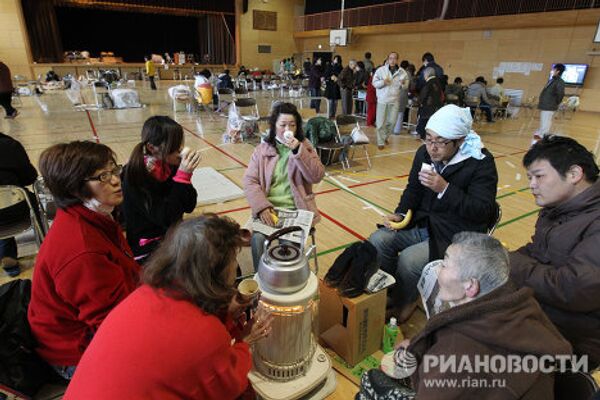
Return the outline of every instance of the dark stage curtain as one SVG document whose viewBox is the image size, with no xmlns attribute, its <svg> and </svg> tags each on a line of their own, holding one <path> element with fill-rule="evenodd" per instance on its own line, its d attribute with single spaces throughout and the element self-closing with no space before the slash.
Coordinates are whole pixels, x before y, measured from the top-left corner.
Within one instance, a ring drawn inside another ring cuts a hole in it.
<svg viewBox="0 0 600 400">
<path fill-rule="evenodd" d="M 235 64 L 235 39 L 234 35 L 235 19 L 233 16 L 216 15 L 206 15 L 198 18 L 198 30 L 200 50 L 202 56 L 208 55 L 209 63 L 214 64 Z"/>
<path fill-rule="evenodd" d="M 61 38 L 55 11 L 53 0 L 22 0 L 22 6 L 28 33 L 33 60 L 42 63 L 63 62 L 63 51 Z"/>
</svg>

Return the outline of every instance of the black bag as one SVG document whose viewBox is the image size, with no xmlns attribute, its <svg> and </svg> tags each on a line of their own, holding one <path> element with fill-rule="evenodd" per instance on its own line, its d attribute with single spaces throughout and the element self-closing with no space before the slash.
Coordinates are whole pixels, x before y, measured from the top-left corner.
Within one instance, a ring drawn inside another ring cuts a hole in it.
<svg viewBox="0 0 600 400">
<path fill-rule="evenodd" d="M 413 400 L 417 397 L 415 393 L 410 387 L 406 386 L 407 382 L 403 381 L 398 381 L 388 377 L 385 373 L 378 369 L 372 369 L 363 373 L 361 378 L 360 391 L 356 394 L 355 400 Z"/>
<path fill-rule="evenodd" d="M 34 349 L 36 344 L 30 329 L 27 317 L 27 311 L 31 295 L 31 281 L 18 279 L 0 286 L 0 384 L 30 396 L 34 395 L 43 384 L 56 379 L 56 375 L 48 364 L 38 356 Z"/>
</svg>

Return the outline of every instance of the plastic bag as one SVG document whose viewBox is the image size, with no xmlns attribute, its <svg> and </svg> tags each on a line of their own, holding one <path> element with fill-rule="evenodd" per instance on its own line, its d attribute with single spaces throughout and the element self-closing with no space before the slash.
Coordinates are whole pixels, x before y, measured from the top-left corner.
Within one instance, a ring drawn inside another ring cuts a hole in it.
<svg viewBox="0 0 600 400">
<path fill-rule="evenodd" d="M 351 135 L 354 144 L 367 144 L 369 143 L 369 139 L 368 137 L 362 130 L 359 126 L 357 126 L 352 130 Z"/>
</svg>

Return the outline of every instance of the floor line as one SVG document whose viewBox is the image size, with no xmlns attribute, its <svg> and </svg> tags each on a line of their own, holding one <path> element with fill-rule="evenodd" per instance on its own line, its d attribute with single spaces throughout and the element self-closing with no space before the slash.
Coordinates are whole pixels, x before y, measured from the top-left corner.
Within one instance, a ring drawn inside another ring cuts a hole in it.
<svg viewBox="0 0 600 400">
<path fill-rule="evenodd" d="M 212 143 L 199 135 L 195 132 L 189 129 L 184 126 L 182 126 L 184 130 L 185 130 L 203 141 L 207 144 L 223 154 L 229 158 L 233 160 L 244 167 L 247 167 L 247 164 L 244 163 L 237 158 Z"/>
<path fill-rule="evenodd" d="M 362 241 L 366 240 L 366 238 L 361 235 L 345 225 L 327 214 L 319 210 L 319 212 L 322 216 L 340 227 L 357 238 Z"/>
</svg>

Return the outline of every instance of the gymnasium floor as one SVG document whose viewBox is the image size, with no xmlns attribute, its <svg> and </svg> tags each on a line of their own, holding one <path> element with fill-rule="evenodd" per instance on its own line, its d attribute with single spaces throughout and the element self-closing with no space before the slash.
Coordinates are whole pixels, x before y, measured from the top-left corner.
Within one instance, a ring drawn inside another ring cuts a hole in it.
<svg viewBox="0 0 600 400">
<path fill-rule="evenodd" d="M 49 92 L 38 98 L 22 97 L 22 107 L 17 104 L 20 114 L 15 120 L 0 119 L 0 131 L 22 142 L 35 166 L 41 153 L 48 145 L 73 140 L 96 140 L 109 146 L 116 152 L 119 162 L 125 164 L 132 148 L 139 141 L 142 124 L 150 116 L 159 114 L 170 116 L 184 126 L 186 145 L 198 149 L 204 149 L 202 166 L 212 166 L 241 187 L 243 173 L 253 151 L 251 144 L 222 144 L 222 135 L 225 131 L 226 119 L 215 114 L 179 112 L 175 114 L 166 90 L 173 82 L 159 82 L 159 90 L 155 92 L 138 87 L 144 108 L 123 110 L 75 111 L 63 91 Z M 389 145 L 381 152 L 373 145 L 368 145 L 373 167 L 365 171 L 366 162 L 357 150 L 353 169 L 360 172 L 342 172 L 339 167 L 329 167 L 327 176 L 314 189 L 317 195 L 317 204 L 323 218 L 317 227 L 317 244 L 321 269 L 319 275 L 323 276 L 336 257 L 353 242 L 366 239 L 384 215 L 394 210 L 405 187 L 414 152 L 421 144 L 404 131 L 400 136 L 391 136 Z M 503 217 L 495 235 L 511 249 L 515 249 L 527 242 L 532 234 L 538 209 L 527 187 L 527 177 L 520 162 L 530 143 L 532 133 L 538 126 L 538 117 L 523 109 L 517 119 L 499 121 L 494 124 L 481 123 L 474 127 L 495 157 L 499 174 L 498 201 L 502 207 Z M 554 132 L 573 137 L 593 152 L 597 159 L 600 152 L 600 119 L 597 114 L 578 112 L 554 121 Z M 208 211 L 226 215 L 244 225 L 251 213 L 244 198 L 234 201 L 195 209 L 195 214 Z M 338 389 L 329 399 L 349 399 L 358 388 L 338 374 Z M 261 115 L 266 115 L 273 99 L 268 91 L 254 94 L 258 100 Z M 424 323 L 424 315 L 417 313 L 402 329 L 409 336 Z M 31 278 L 33 256 L 24 259 L 25 269 L 20 278 Z M 32 246 L 24 246 L 20 254 L 32 254 Z M 374 128 L 365 128 L 366 132 L 374 142 Z M 84 92 L 85 100 L 91 101 L 91 93 Z M 9 279 L 0 277 L 0 284 Z"/>
</svg>

